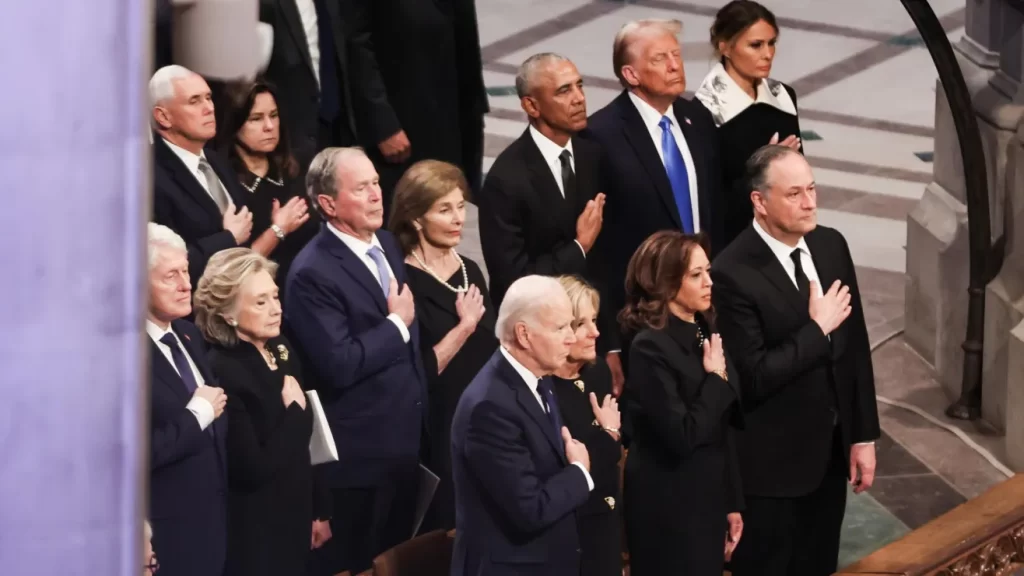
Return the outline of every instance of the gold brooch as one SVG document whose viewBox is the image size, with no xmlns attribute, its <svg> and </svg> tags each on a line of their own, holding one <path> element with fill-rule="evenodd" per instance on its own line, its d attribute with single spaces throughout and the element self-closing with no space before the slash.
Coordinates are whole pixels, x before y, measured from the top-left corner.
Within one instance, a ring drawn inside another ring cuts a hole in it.
<svg viewBox="0 0 1024 576">
<path fill-rule="evenodd" d="M 288 361 L 289 356 L 289 352 L 286 347 L 282 344 L 277 346 L 278 355 L 282 361 Z"/>
<path fill-rule="evenodd" d="M 615 508 L 615 499 L 612 497 L 605 497 L 604 499 L 610 509 L 614 510 Z"/>
<path fill-rule="evenodd" d="M 583 380 L 575 380 L 574 385 L 582 392 L 584 392 L 585 386 L 585 384 Z"/>
<path fill-rule="evenodd" d="M 600 426 L 600 425 L 597 419 L 594 419 L 592 423 L 593 426 Z"/>
</svg>

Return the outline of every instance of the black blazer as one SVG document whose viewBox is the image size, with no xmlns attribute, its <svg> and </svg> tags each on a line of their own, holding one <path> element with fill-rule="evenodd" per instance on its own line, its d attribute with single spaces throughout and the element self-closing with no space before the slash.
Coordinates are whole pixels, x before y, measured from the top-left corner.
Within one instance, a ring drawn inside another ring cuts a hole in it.
<svg viewBox="0 0 1024 576">
<path fill-rule="evenodd" d="M 271 60 L 263 76 L 277 86 L 278 104 L 283 119 L 282 126 L 287 132 L 295 155 L 305 169 L 319 149 L 318 136 L 320 125 L 321 91 L 309 52 L 308 41 L 295 0 L 260 0 L 260 21 L 270 24 L 275 31 Z M 328 24 L 331 31 L 338 72 L 339 93 L 335 97 L 339 100 L 341 122 L 351 139 L 356 134 L 350 89 L 349 56 L 344 22 L 349 18 L 342 13 L 344 4 L 334 1 L 325 2 Z M 353 140 L 342 138 L 339 142 L 323 143 L 338 146 L 352 145 Z M 324 30 L 325 26 L 318 26 L 318 30 Z M 318 19 L 326 17 L 318 13 Z"/>
<path fill-rule="evenodd" d="M 739 408 L 740 391 L 735 370 L 727 358 L 728 381 L 705 371 L 697 326 L 670 315 L 665 328 L 641 330 L 630 347 L 630 373 L 626 385 L 633 435 L 625 469 L 625 512 L 632 573 L 641 576 L 671 574 L 718 576 L 723 571 L 726 515 L 743 509 L 742 490 L 733 448 L 733 424 L 743 425 Z M 711 334 L 706 324 L 698 316 L 704 335 Z"/>
<path fill-rule="evenodd" d="M 154 190 L 153 201 L 153 221 L 171 228 L 183 238 L 188 248 L 189 271 L 193 290 L 202 274 L 209 258 L 218 251 L 238 246 L 232 234 L 223 228 L 223 216 L 213 199 L 196 177 L 167 145 L 159 134 L 154 133 L 153 152 L 154 156 L 153 173 Z M 205 151 L 205 155 L 236 207 L 243 206 L 244 193 L 234 173 L 223 162 L 211 147 Z"/>
<path fill-rule="evenodd" d="M 495 308 L 499 308 L 508 287 L 517 279 L 532 274 L 555 276 L 565 274 L 579 275 L 590 281 L 601 293 L 605 293 L 600 259 L 592 255 L 601 251 L 597 245 L 586 257 L 576 241 L 576 221 L 586 204 L 600 192 L 600 148 L 592 142 L 578 137 L 572 137 L 577 192 L 569 198 L 564 198 L 552 173 L 528 129 L 499 155 L 488 172 L 478 204 L 479 208 L 481 247 L 491 282 L 491 295 Z M 602 334 L 601 345 L 603 350 L 616 346 L 615 311 L 611 308 L 601 307 L 604 313 L 598 314 Z"/>
<path fill-rule="evenodd" d="M 600 144 L 603 151 L 601 163 L 602 183 L 607 197 L 599 258 L 607 263 L 604 272 L 612 311 L 621 310 L 625 303 L 623 278 L 630 258 L 643 241 L 656 231 L 668 229 L 681 230 L 682 226 L 669 180 L 650 133 L 626 91 L 589 118 L 588 127 L 581 135 Z M 710 115 L 700 103 L 679 98 L 672 107 L 694 160 L 698 190 L 698 207 L 701 229 L 710 235 L 713 251 L 718 242 L 720 227 L 712 207 L 713 199 L 719 195 L 721 182 L 716 128 Z"/>
<path fill-rule="evenodd" d="M 304 409 L 294 402 L 285 408 L 281 395 L 285 375 L 292 375 L 301 385 L 302 379 L 295 350 L 285 338 L 279 337 L 267 341 L 267 349 L 274 354 L 278 364 L 277 371 L 270 370 L 260 352 L 251 344 L 243 341 L 234 346 L 212 345 L 210 362 L 228 396 L 226 412 L 230 424 L 227 436 L 229 493 L 228 504 L 229 520 L 227 574 L 245 576 L 299 574 L 305 570 L 310 544 L 312 519 L 329 517 L 329 495 L 325 489 L 314 493 L 313 471 L 308 449 L 313 423 L 311 407 Z"/>
<path fill-rule="evenodd" d="M 153 546 L 159 553 L 161 572 L 174 576 L 222 576 L 226 552 L 226 438 L 228 430 L 226 417 L 217 418 L 206 431 L 201 430 L 195 416 L 186 407 L 192 397 L 176 370 L 154 343 L 150 340 L 150 360 L 151 364 L 149 517 L 153 526 Z M 205 342 L 196 327 L 183 319 L 171 323 L 172 329 L 204 379 L 206 385 L 218 385 L 207 363 Z"/>
<path fill-rule="evenodd" d="M 611 373 L 603 358 L 598 357 L 595 362 L 584 366 L 576 379 L 567 379 L 551 376 L 563 423 L 574 438 L 584 443 L 590 456 L 590 474 L 595 486 L 586 503 L 576 510 L 581 552 L 581 576 L 622 576 L 621 495 L 619 462 L 623 453 L 621 444 L 601 428 L 595 419 L 589 396 L 593 392 L 601 403 L 612 391 Z"/>
<path fill-rule="evenodd" d="M 824 291 L 837 279 L 850 288 L 852 315 L 828 338 L 809 316 L 808 304 L 771 250 L 751 225 L 720 254 L 711 273 L 715 283 L 713 298 L 724 343 L 738 367 L 746 415 L 746 430 L 738 436 L 738 455 L 746 494 L 770 497 L 798 497 L 809 493 L 821 483 L 833 451 L 833 429 L 837 416 L 845 459 L 852 443 L 873 441 L 880 435 L 869 341 L 853 261 L 846 241 L 838 231 L 820 225 L 805 237 Z"/>
</svg>

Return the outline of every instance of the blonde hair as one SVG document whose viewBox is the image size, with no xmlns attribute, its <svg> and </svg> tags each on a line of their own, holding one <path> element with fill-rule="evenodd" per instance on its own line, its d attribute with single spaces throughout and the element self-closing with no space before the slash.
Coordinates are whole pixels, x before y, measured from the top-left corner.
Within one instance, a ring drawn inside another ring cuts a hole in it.
<svg viewBox="0 0 1024 576">
<path fill-rule="evenodd" d="M 388 226 L 389 230 L 396 235 L 404 252 L 407 256 L 419 242 L 419 235 L 414 225 L 415 220 L 424 216 L 436 202 L 457 188 L 462 191 L 464 199 L 469 200 L 468 183 L 461 169 L 451 163 L 435 160 L 422 160 L 412 165 L 403 175 L 395 186 Z"/>
<path fill-rule="evenodd" d="M 227 323 L 225 316 L 233 312 L 236 306 L 241 285 L 252 275 L 265 271 L 273 277 L 276 273 L 278 265 L 248 248 L 231 248 L 219 252 L 210 258 L 203 274 L 198 282 L 194 297 L 195 324 L 209 341 L 230 347 L 239 341 L 235 328 Z"/>
<path fill-rule="evenodd" d="M 614 74 L 622 86 L 627 89 L 632 88 L 622 74 L 622 68 L 632 63 L 636 56 L 631 49 L 638 38 L 652 31 L 662 32 L 678 38 L 682 30 L 682 21 L 675 19 L 641 19 L 628 22 L 622 26 L 615 36 L 613 43 L 613 62 Z"/>
<path fill-rule="evenodd" d="M 574 321 L 573 324 L 574 330 L 579 324 L 582 319 L 580 313 L 582 303 L 585 299 L 589 300 L 596 314 L 600 305 L 600 296 L 598 290 L 581 278 L 575 275 L 564 275 L 556 278 L 559 283 L 565 291 L 571 302 Z"/>
</svg>

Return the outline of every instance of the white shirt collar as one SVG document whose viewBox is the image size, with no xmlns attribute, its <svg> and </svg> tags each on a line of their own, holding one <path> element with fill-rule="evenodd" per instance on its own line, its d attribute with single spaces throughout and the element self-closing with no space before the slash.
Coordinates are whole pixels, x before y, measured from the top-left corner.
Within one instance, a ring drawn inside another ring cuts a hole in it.
<svg viewBox="0 0 1024 576">
<path fill-rule="evenodd" d="M 541 133 L 530 124 L 528 130 L 534 142 L 538 148 L 546 163 L 550 165 L 555 163 L 560 162 L 559 158 L 563 151 L 568 150 L 570 155 L 574 155 L 571 137 L 564 148 L 558 145 Z"/>
<path fill-rule="evenodd" d="M 178 156 L 190 171 L 194 173 L 198 172 L 199 164 L 201 158 L 205 159 L 205 152 L 201 150 L 199 156 L 172 143 L 166 139 L 163 139 L 165 144 Z"/>
<path fill-rule="evenodd" d="M 147 317 L 145 326 L 147 333 L 154 342 L 162 344 L 161 339 L 168 333 L 174 333 L 169 323 L 167 330 L 162 329 L 150 320 Z"/>
<path fill-rule="evenodd" d="M 361 257 L 366 256 L 371 247 L 375 246 L 380 248 L 383 253 L 385 251 L 374 233 L 369 243 L 349 234 L 342 232 L 328 222 L 326 227 L 347 246 L 351 250 L 357 255 Z"/>
<path fill-rule="evenodd" d="M 664 114 L 661 113 L 648 103 L 631 91 L 627 94 L 640 114 L 645 124 L 650 128 L 660 128 L 659 126 L 662 116 L 668 117 L 673 125 L 678 127 L 679 125 L 674 113 L 674 106 L 670 106 Z"/>
<path fill-rule="evenodd" d="M 726 71 L 720 62 L 709 72 L 694 95 L 710 112 L 717 126 L 724 124 L 753 104 L 758 103 L 766 104 L 791 115 L 798 115 L 795 104 L 782 83 L 771 79 L 765 79 L 758 84 L 756 100 L 751 98 Z"/>
<path fill-rule="evenodd" d="M 760 225 L 755 218 L 753 222 L 753 227 L 755 231 L 761 237 L 779 261 L 785 265 L 792 260 L 791 255 L 794 249 L 799 249 L 810 257 L 810 252 L 804 237 L 801 237 L 795 248 L 789 246 L 768 234 Z"/>
<path fill-rule="evenodd" d="M 536 394 L 537 388 L 538 388 L 539 378 L 512 356 L 508 350 L 504 346 L 500 346 L 500 352 L 522 378 L 529 388 Z"/>
</svg>

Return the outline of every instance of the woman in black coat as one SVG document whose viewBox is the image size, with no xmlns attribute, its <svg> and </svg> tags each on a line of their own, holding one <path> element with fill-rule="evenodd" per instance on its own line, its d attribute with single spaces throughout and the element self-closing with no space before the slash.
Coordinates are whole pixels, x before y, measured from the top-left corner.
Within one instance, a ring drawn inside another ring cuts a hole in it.
<svg viewBox="0 0 1024 576">
<path fill-rule="evenodd" d="M 738 384 L 727 362 L 719 335 L 713 333 L 710 270 L 702 237 L 686 235 L 677 231 L 663 231 L 650 236 L 631 258 L 626 275 L 627 304 L 619 317 L 626 330 L 636 335 L 631 344 L 629 360 L 630 371 L 626 385 L 631 426 L 631 442 L 625 468 L 624 487 L 626 529 L 632 576 L 722 576 L 724 562 L 742 535 L 742 492 L 735 458 L 730 424 L 740 418 Z"/>
<path fill-rule="evenodd" d="M 234 248 L 214 254 L 198 284 L 195 299 L 196 322 L 212 345 L 210 355 L 212 368 L 227 395 L 228 545 L 225 573 L 229 576 L 275 576 L 304 573 L 310 551 L 329 539 L 329 494 L 315 478 L 308 448 L 314 420 L 299 382 L 301 375 L 296 352 L 280 333 L 281 310 L 273 277 L 277 265 L 247 248 Z"/>
<path fill-rule="evenodd" d="M 749 0 L 733 0 L 720 9 L 711 28 L 711 44 L 720 56 L 720 61 L 704 79 L 694 96 L 710 111 L 718 130 L 720 162 L 723 194 L 716 208 L 722 219 L 723 245 L 714 247 L 717 254 L 751 223 L 753 211 L 745 168 L 746 162 L 757 149 L 769 143 L 779 143 L 802 152 L 796 93 L 792 88 L 779 81 L 769 78 L 779 32 L 774 14 L 759 3 Z"/>
<path fill-rule="evenodd" d="M 622 455 L 619 411 L 616 399 L 612 395 L 612 378 L 608 365 L 596 352 L 596 342 L 599 335 L 596 323 L 600 297 L 596 289 L 574 276 L 563 276 L 558 279 L 568 295 L 573 306 L 576 341 L 564 366 L 551 377 L 562 420 L 573 438 L 585 444 L 590 456 L 590 474 L 595 486 L 587 502 L 576 511 L 581 552 L 581 576 L 622 576 L 622 551 L 619 462 Z"/>
</svg>

